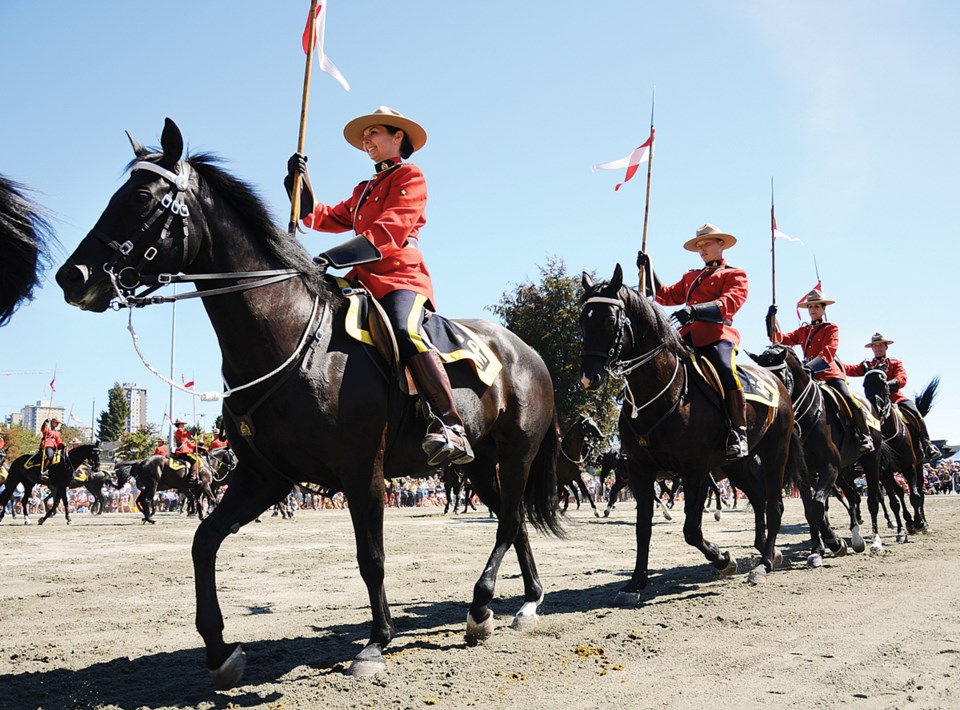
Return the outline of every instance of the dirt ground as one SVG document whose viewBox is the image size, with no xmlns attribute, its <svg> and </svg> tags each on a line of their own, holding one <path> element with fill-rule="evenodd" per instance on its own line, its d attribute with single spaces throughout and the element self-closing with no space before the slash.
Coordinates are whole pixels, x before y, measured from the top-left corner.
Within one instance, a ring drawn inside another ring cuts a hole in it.
<svg viewBox="0 0 960 710">
<path fill-rule="evenodd" d="M 438 509 L 390 510 L 387 515 L 387 591 L 399 635 L 387 649 L 387 673 L 357 680 L 343 673 L 367 637 L 370 614 L 354 557 L 352 528 L 346 511 L 300 511 L 292 522 L 268 517 L 228 538 L 220 553 L 218 575 L 227 641 L 242 641 L 249 659 L 242 686 L 223 693 L 213 692 L 193 620 L 194 606 L 190 546 L 197 520 L 163 513 L 155 527 L 142 527 L 136 514 L 77 516 L 69 529 L 60 515 L 41 527 L 24 527 L 8 516 L 0 526 L 0 708 L 409 708 L 514 707 L 745 708 L 960 708 L 960 497 L 927 497 L 932 532 L 898 545 L 884 526 L 885 552 L 827 559 L 821 569 L 807 569 L 803 517 L 796 501 L 788 501 L 780 543 L 787 563 L 760 585 L 748 584 L 746 572 L 754 565 L 752 513 L 726 510 L 719 522 L 704 514 L 705 534 L 740 559 L 739 574 L 721 579 L 683 539 L 681 522 L 656 519 L 651 558 L 652 583 L 641 607 L 613 608 L 610 602 L 633 568 L 634 540 L 633 503 L 621 503 L 610 519 L 594 519 L 586 506 L 568 516 L 568 540 L 533 536 L 533 548 L 546 591 L 539 625 L 532 634 L 512 631 L 508 622 L 521 605 L 522 585 L 515 556 L 507 555 L 496 591 L 497 632 L 485 645 L 468 649 L 462 639 L 468 599 L 493 543 L 495 524 L 484 511 L 444 517 Z"/>
</svg>

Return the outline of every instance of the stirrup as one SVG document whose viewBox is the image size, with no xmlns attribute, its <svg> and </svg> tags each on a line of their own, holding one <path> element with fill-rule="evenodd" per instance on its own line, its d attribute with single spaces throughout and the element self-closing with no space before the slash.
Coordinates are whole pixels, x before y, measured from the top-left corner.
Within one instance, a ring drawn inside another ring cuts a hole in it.
<svg viewBox="0 0 960 710">
<path fill-rule="evenodd" d="M 872 438 L 869 435 L 865 434 L 860 436 L 859 445 L 859 449 L 860 453 L 869 453 L 874 451 L 875 449 Z"/>
<path fill-rule="evenodd" d="M 725 453 L 726 461 L 730 462 L 745 458 L 749 453 L 747 440 L 745 436 L 733 428 L 728 434 Z"/>
<path fill-rule="evenodd" d="M 942 453 L 938 447 L 929 440 L 928 439 L 924 441 L 923 449 L 926 456 L 931 462 L 942 458 Z"/>
<path fill-rule="evenodd" d="M 422 448 L 428 456 L 427 465 L 433 467 L 451 463 L 461 465 L 474 461 L 474 455 L 469 441 L 463 429 L 457 425 L 451 426 L 443 425 L 442 432 L 428 432 L 423 439 Z M 455 444 L 454 437 L 458 440 Z"/>
</svg>

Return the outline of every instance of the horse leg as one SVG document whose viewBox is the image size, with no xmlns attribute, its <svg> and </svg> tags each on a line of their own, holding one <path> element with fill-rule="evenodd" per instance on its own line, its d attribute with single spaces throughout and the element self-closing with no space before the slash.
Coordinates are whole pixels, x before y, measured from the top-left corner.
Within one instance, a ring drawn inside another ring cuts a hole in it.
<svg viewBox="0 0 960 710">
<path fill-rule="evenodd" d="M 212 676 L 215 689 L 227 689 L 235 686 L 242 676 L 245 664 L 245 656 L 239 644 L 226 644 L 223 639 L 223 619 L 217 596 L 216 581 L 216 555 L 227 534 L 234 533 L 259 515 L 288 490 L 290 483 L 274 478 L 252 479 L 241 463 L 235 470 L 231 483 L 220 504 L 198 527 L 193 538 L 192 555 L 195 576 L 196 608 L 196 627 L 204 641 L 206 652 L 206 665 Z"/>
<path fill-rule="evenodd" d="M 689 476 L 684 479 L 684 490 L 685 494 L 684 507 L 685 518 L 683 530 L 685 542 L 698 549 L 714 567 L 722 574 L 731 574 L 736 568 L 736 562 L 728 552 L 721 552 L 718 546 L 705 539 L 702 532 L 702 511 L 707 493 L 706 475 L 702 475 L 698 480 L 692 480 Z"/>
<path fill-rule="evenodd" d="M 522 576 L 524 581 L 524 603 L 515 615 L 511 628 L 523 631 L 529 631 L 538 623 L 537 608 L 542 602 L 544 597 L 543 588 L 538 574 L 533 556 L 525 523 L 521 520 L 514 543 Z"/>
<path fill-rule="evenodd" d="M 896 529 L 896 527 L 891 519 L 890 513 L 886 501 L 882 495 L 880 498 L 880 505 L 882 509 L 888 529 Z"/>
<path fill-rule="evenodd" d="M 59 493 L 55 488 L 51 497 L 52 501 L 43 517 L 38 521 L 38 525 L 42 525 L 50 518 L 56 514 L 59 503 Z"/>
<path fill-rule="evenodd" d="M 69 508 L 67 494 L 68 489 L 68 485 L 65 483 L 59 495 L 59 498 L 63 505 L 66 522 L 67 525 L 72 525 Z"/>
<path fill-rule="evenodd" d="M 589 503 L 596 518 L 600 518 L 600 513 L 596 506 L 593 498 L 589 491 L 589 490 L 582 478 L 582 476 L 578 474 L 575 480 L 575 485 L 579 488 L 583 495 Z"/>
<path fill-rule="evenodd" d="M 814 497 L 810 486 L 801 480 L 798 488 L 808 526 L 811 544 L 811 551 L 807 558 L 807 566 L 813 568 L 818 568 L 822 566 L 822 555 L 824 547 L 820 534 L 820 528 L 815 508 Z"/>
<path fill-rule="evenodd" d="M 653 502 L 655 495 L 654 486 L 655 482 L 654 475 L 643 470 L 629 458 L 626 464 L 631 485 L 637 502 L 635 531 L 637 544 L 635 566 L 632 577 L 624 587 L 620 589 L 612 602 L 617 606 L 637 606 L 640 602 L 641 593 L 646 587 L 649 581 L 648 566 L 650 541 L 652 534 Z"/>
</svg>

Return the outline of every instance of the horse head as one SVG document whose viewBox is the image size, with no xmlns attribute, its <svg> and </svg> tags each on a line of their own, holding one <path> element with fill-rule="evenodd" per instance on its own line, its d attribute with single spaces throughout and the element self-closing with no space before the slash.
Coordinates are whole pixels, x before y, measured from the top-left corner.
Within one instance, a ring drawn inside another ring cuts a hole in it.
<svg viewBox="0 0 960 710">
<path fill-rule="evenodd" d="M 769 346 L 761 353 L 757 355 L 747 351 L 748 355 L 759 365 L 773 372 L 784 384 L 791 396 L 796 396 L 795 385 L 805 386 L 810 373 L 804 374 L 801 362 L 792 349 L 786 346 L 775 344 Z"/>
<path fill-rule="evenodd" d="M 607 375 L 622 376 L 651 360 L 666 347 L 678 355 L 688 352 L 674 329 L 654 305 L 623 283 L 623 271 L 618 263 L 610 281 L 595 284 L 590 276 L 584 272 L 582 278 L 580 326 L 582 339 L 581 360 L 581 383 L 589 390 L 598 389 L 604 382 Z"/>
<path fill-rule="evenodd" d="M 878 368 L 867 370 L 864 376 L 863 386 L 865 395 L 877 417 L 882 421 L 888 417 L 891 411 L 892 404 L 887 383 L 886 369 Z"/>
<path fill-rule="evenodd" d="M 93 443 L 80 445 L 69 451 L 67 456 L 73 469 L 79 468 L 82 464 L 87 463 L 91 466 L 91 471 L 98 471 L 101 463 L 100 458 L 101 451 L 99 440 Z"/>
<path fill-rule="evenodd" d="M 287 266 L 291 274 L 314 274 L 317 270 L 298 241 L 290 239 L 274 224 L 267 208 L 251 188 L 218 167 L 219 158 L 206 154 L 183 157 L 184 140 L 177 125 L 167 117 L 161 137 L 161 151 L 149 152 L 131 138 L 134 155 L 127 181 L 116 191 L 94 226 L 55 276 L 68 302 L 84 310 L 103 312 L 114 302 L 120 305 L 146 305 L 166 300 L 148 295 L 166 284 L 188 279 L 176 275 L 206 273 L 197 290 L 212 290 L 219 285 L 214 277 L 250 272 L 264 267 Z"/>
</svg>

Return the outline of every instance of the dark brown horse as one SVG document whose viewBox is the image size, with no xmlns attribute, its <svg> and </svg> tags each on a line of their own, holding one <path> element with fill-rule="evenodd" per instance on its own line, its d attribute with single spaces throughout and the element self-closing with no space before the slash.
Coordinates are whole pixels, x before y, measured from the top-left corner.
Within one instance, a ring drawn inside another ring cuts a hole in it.
<svg viewBox="0 0 960 710">
<path fill-rule="evenodd" d="M 703 538 L 702 514 L 711 472 L 726 476 L 750 498 L 755 512 L 755 545 L 762 556 L 760 564 L 751 572 L 751 580 L 760 581 L 781 559 L 775 543 L 782 518 L 782 489 L 787 468 L 802 465 L 802 452 L 794 450 L 793 415 L 789 396 L 782 382 L 763 369 L 741 366 L 776 399 L 770 406 L 749 399 L 747 416 L 750 456 L 731 464 L 725 463 L 724 444 L 728 426 L 722 402 L 694 381 L 690 351 L 657 307 L 623 284 L 623 271 L 618 263 L 610 281 L 596 284 L 584 273 L 580 323 L 582 335 L 582 378 L 585 386 L 596 390 L 610 374 L 626 379 L 626 394 L 619 418 L 620 440 L 633 490 L 637 500 L 637 556 L 633 575 L 618 595 L 614 603 L 636 605 L 647 583 L 655 479 L 680 475 L 685 491 L 684 540 L 700 550 L 719 573 L 732 574 L 737 565 L 730 553 Z"/>
<path fill-rule="evenodd" d="M 0 326 L 5 325 L 22 302 L 30 300 L 42 274 L 50 262 L 50 246 L 56 242 L 51 226 L 43 210 L 30 199 L 27 188 L 0 174 Z"/>
<path fill-rule="evenodd" d="M 95 472 L 100 466 L 100 452 L 99 441 L 92 444 L 84 444 L 61 452 L 60 459 L 46 469 L 46 478 L 43 482 L 53 494 L 53 504 L 49 506 L 46 514 L 37 522 L 41 525 L 52 516 L 56 514 L 59 504 L 63 504 L 66 521 L 68 525 L 72 524 L 67 501 L 66 493 L 74 479 L 76 470 L 81 464 L 88 463 Z M 24 525 L 30 524 L 29 512 L 25 502 L 32 497 L 34 489 L 41 481 L 39 453 L 22 455 L 12 462 L 6 482 L 6 487 L 0 494 L 0 522 L 4 517 L 6 506 L 18 485 L 22 483 L 24 490 L 23 501 Z"/>
<path fill-rule="evenodd" d="M 369 347 L 346 334 L 347 293 L 313 263 L 300 244 L 279 228 L 252 189 L 218 167 L 214 158 L 205 154 L 182 159 L 183 139 L 177 126 L 168 118 L 161 137 L 162 153 L 149 153 L 136 143 L 130 177 L 111 199 L 99 221 L 56 276 L 68 302 L 88 311 L 104 312 L 114 300 L 133 306 L 163 300 L 132 291 L 143 284 L 150 293 L 166 282 L 196 282 L 199 291 L 178 296 L 200 296 L 221 345 L 223 378 L 230 386 L 223 412 L 227 433 L 239 460 L 224 498 L 196 532 L 193 549 L 197 599 L 196 625 L 206 645 L 206 660 L 217 687 L 232 687 L 241 679 L 245 658 L 238 643 L 225 643 L 215 575 L 216 553 L 224 539 L 280 500 L 301 480 L 345 492 L 354 526 L 359 570 L 367 587 L 373 620 L 369 642 L 353 661 L 350 673 L 367 676 L 385 669 L 382 650 L 396 634 L 384 591 L 384 470 L 395 476 L 423 476 L 429 471 L 420 443 L 427 423 L 417 406 L 417 399 L 403 394 L 393 379 L 384 376 Z M 496 542 L 475 588 L 467 619 L 466 639 L 470 645 L 489 636 L 495 624 L 490 606 L 502 558 L 511 546 L 516 550 L 524 583 L 524 602 L 514 621 L 519 628 L 534 624 L 543 591 L 532 555 L 525 518 L 540 529 L 561 534 L 556 508 L 556 437 L 553 384 L 541 357 L 507 329 L 479 320 L 462 321 L 493 351 L 504 368 L 489 387 L 481 384 L 466 361 L 452 364 L 448 371 L 476 460 L 464 467 L 482 500 L 498 514 Z"/>
<path fill-rule="evenodd" d="M 589 502 L 596 518 L 601 516 L 582 476 L 584 464 L 590 457 L 594 447 L 603 439 L 603 434 L 596 422 L 590 416 L 582 416 L 570 426 L 561 439 L 560 454 L 557 465 L 558 489 L 564 513 L 568 509 L 570 490 L 575 495 L 579 510 L 581 492 Z"/>
<path fill-rule="evenodd" d="M 175 490 L 192 503 L 200 520 L 204 518 L 202 502 L 205 498 L 210 506 L 215 506 L 217 501 L 211 489 L 214 475 L 201 456 L 198 477 L 190 478 L 188 466 L 167 456 L 155 455 L 132 463 L 129 472 L 134 479 L 140 492 L 137 498 L 137 505 L 143 516 L 143 523 L 154 523 L 155 505 L 154 500 L 159 490 Z"/>
</svg>

